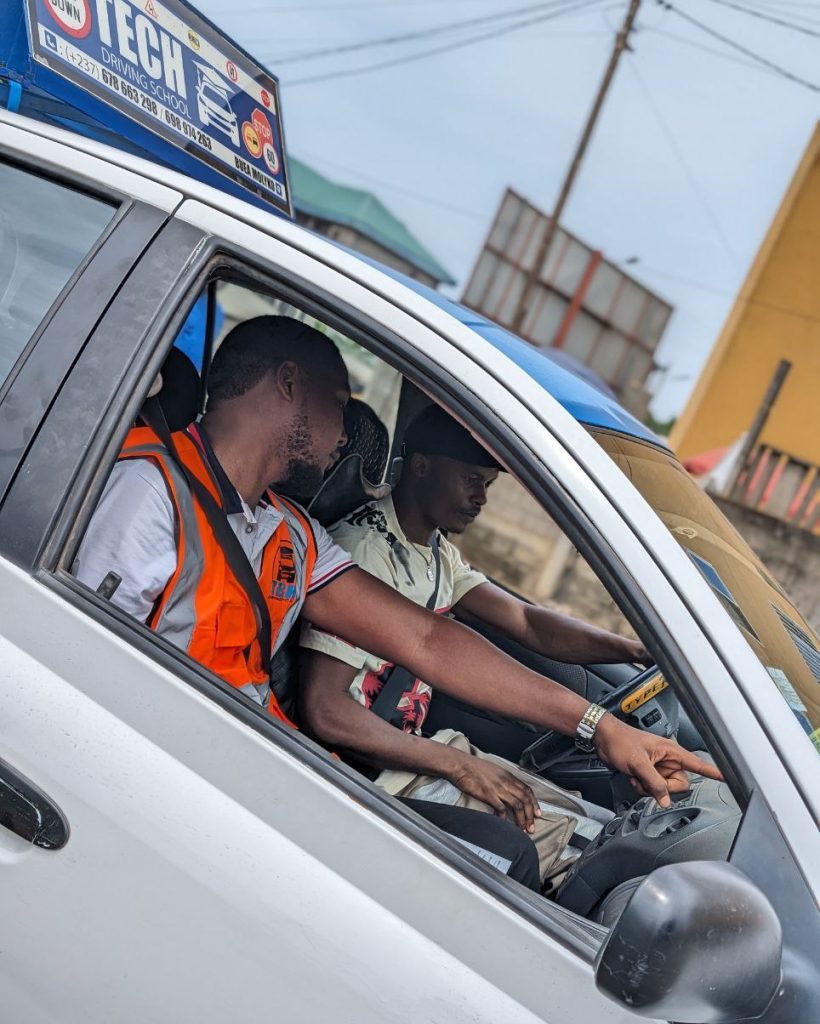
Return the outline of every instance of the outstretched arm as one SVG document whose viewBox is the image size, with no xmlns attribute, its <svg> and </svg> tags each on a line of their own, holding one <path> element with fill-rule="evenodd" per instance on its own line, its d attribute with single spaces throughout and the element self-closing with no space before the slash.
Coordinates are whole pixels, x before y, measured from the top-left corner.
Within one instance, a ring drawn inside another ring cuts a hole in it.
<svg viewBox="0 0 820 1024">
<path fill-rule="evenodd" d="M 408 670 L 451 696 L 508 716 L 522 719 L 572 736 L 589 702 L 566 688 L 523 667 L 466 627 L 420 608 L 362 570 L 352 569 L 306 599 L 305 614 L 315 625 Z M 625 772 L 664 806 L 669 802 L 669 790 L 686 789 L 685 770 L 720 778 L 717 769 L 671 742 L 640 732 L 606 714 L 596 730 L 596 745 L 601 756 L 616 769 Z"/>
<path fill-rule="evenodd" d="M 650 660 L 640 641 L 628 639 L 557 611 L 524 602 L 489 581 L 472 588 L 458 603 L 459 608 L 501 631 L 527 648 L 559 661 L 586 664 L 617 662 L 639 662 L 645 664 Z"/>
</svg>

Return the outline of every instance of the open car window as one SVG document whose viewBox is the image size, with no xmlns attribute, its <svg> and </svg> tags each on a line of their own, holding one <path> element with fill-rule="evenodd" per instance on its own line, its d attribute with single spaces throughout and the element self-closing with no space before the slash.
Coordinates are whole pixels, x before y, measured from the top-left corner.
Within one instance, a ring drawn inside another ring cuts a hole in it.
<svg viewBox="0 0 820 1024">
<path fill-rule="evenodd" d="M 394 434 L 401 387 L 401 374 L 395 369 L 343 333 L 331 327 L 292 304 L 261 291 L 255 291 L 236 283 L 226 281 L 219 282 L 215 290 L 217 307 L 215 317 L 216 332 L 214 350 L 220 345 L 231 328 L 240 322 L 255 316 L 274 315 L 291 317 L 302 321 L 330 337 L 340 352 L 348 371 L 352 397 L 367 403 L 385 426 L 391 438 Z"/>
<path fill-rule="evenodd" d="M 458 537 L 456 526 L 448 539 L 448 558 L 456 565 L 458 544 L 463 559 L 533 606 L 541 605 L 575 617 L 616 635 L 594 649 L 598 657 L 583 657 L 564 648 L 556 650 L 554 620 L 550 621 L 551 636 L 542 618 L 529 634 L 526 629 L 510 630 L 504 640 L 497 635 L 505 617 L 481 616 L 482 609 L 459 610 L 454 568 L 449 594 L 436 608 L 443 613 L 452 611 L 520 664 L 564 686 L 590 702 L 611 703 L 611 712 L 638 727 L 663 736 L 679 736 L 689 750 L 703 750 L 703 743 L 691 721 L 687 721 L 674 690 L 652 666 L 645 671 L 637 663 L 635 633 L 610 593 L 616 591 L 600 564 L 594 569 L 577 551 L 572 541 L 546 512 L 547 501 L 537 499 L 511 473 L 502 473 L 492 486 L 491 499 L 479 518 Z M 315 312 L 292 304 L 298 297 L 280 298 L 272 281 L 269 286 L 234 264 L 224 272 L 221 266 L 196 296 L 189 294 L 190 309 L 173 341 L 175 354 L 184 353 L 193 365 L 187 367 L 186 401 L 179 402 L 167 355 L 158 397 L 169 422 L 171 411 L 179 416 L 171 430 L 184 430 L 207 406 L 208 373 L 211 361 L 234 326 L 260 316 L 282 316 L 301 320 L 332 339 L 342 356 L 349 375 L 352 395 L 378 418 L 387 436 L 377 482 L 398 480 L 395 462 L 401 457 L 402 441 L 412 419 L 431 402 L 436 383 L 407 366 L 406 375 L 389 361 L 393 357 L 374 343 L 375 353 L 354 339 L 368 341 L 370 334 L 357 334 L 357 325 L 321 308 L 331 323 L 320 320 Z M 491 757 L 503 757 L 516 772 L 524 768 L 541 776 L 552 786 L 581 797 L 603 817 L 584 814 L 581 805 L 575 811 L 594 835 L 601 834 L 603 823 L 637 805 L 639 797 L 627 776 L 613 771 L 590 751 L 577 751 L 572 738 L 550 733 L 545 728 L 488 713 L 469 704 L 469 695 L 459 704 L 424 679 L 410 678 L 415 708 L 426 695 L 429 710 L 407 730 L 429 740 L 444 733 L 457 734 Z M 138 614 L 126 607 L 123 598 L 122 570 L 138 565 L 133 577 L 146 577 L 144 551 L 124 558 L 114 566 L 114 590 L 106 587 L 106 575 L 98 588 L 99 571 L 93 579 L 82 568 L 84 548 L 93 532 L 94 520 L 82 539 L 74 577 L 141 623 L 133 625 L 145 649 L 170 656 L 183 674 L 204 669 L 217 679 L 196 684 L 204 689 L 222 680 L 232 686 L 231 701 L 236 701 L 239 692 L 245 699 L 241 710 L 263 719 L 272 715 L 267 680 L 238 686 L 219 670 L 216 659 L 191 642 L 175 643 L 173 631 L 164 628 L 167 607 L 175 614 L 178 606 L 168 599 L 177 565 L 185 564 L 186 550 L 177 546 L 177 536 L 197 537 L 190 517 L 181 531 L 174 525 L 183 519 L 182 505 L 172 506 L 173 467 L 144 466 L 145 457 L 129 454 L 113 468 L 109 481 L 117 485 L 125 506 L 132 500 L 126 487 L 137 486 L 141 494 L 149 494 L 157 519 L 164 523 L 162 537 L 144 546 L 153 566 L 149 590 L 140 589 L 140 597 L 150 599 Z M 275 647 L 270 678 L 278 707 L 303 730 L 312 728 L 314 737 L 335 752 L 332 738 L 322 737 L 313 723 L 300 713 L 298 651 L 299 628 L 290 629 L 303 608 L 304 595 L 294 600 L 294 612 L 285 635 L 295 643 Z M 721 818 L 725 826 L 714 849 L 714 859 L 727 859 L 741 812 L 725 784 L 705 779 L 692 799 Z M 561 902 L 557 880 L 550 891 L 559 909 L 599 923 L 609 923 L 609 918 L 597 916 L 608 890 L 630 879 L 614 868 L 591 898 L 578 896 L 579 885 Z M 216 610 L 215 645 L 221 659 L 229 649 L 247 650 L 246 639 L 253 643 L 255 628 L 233 641 L 228 629 L 232 605 L 224 600 Z M 422 582 L 420 601 L 394 581 L 394 588 L 421 606 L 428 598 L 432 580 L 418 544 L 408 538 L 405 552 L 409 560 L 415 559 L 414 579 Z M 344 546 L 333 526 L 342 520 L 346 523 L 363 502 L 348 505 L 340 517 L 322 516 L 299 495 L 309 512 Z M 284 593 L 295 577 L 295 566 L 280 559 L 275 566 Z M 340 691 L 372 711 L 363 686 L 355 680 Z M 96 534 L 113 538 L 112 549 L 120 559 L 124 539 L 117 523 L 117 530 Z M 357 665 L 368 678 L 394 666 L 381 664 L 375 652 L 376 665 Z M 637 809 L 648 818 L 662 811 L 646 797 Z M 333 639 L 351 649 L 342 624 L 334 625 Z M 557 864 L 556 879 L 576 860 L 580 847 L 575 847 L 566 864 Z M 384 784 L 383 793 L 416 799 L 416 791 L 400 792 Z M 636 687 L 641 688 L 637 702 L 625 707 L 622 699 Z M 437 779 L 439 789 L 456 788 L 456 802 L 463 794 L 444 776 Z M 247 520 L 237 524 L 236 536 L 249 534 Z M 417 774 L 421 793 L 425 793 L 426 773 L 420 770 Z M 105 490 L 101 503 L 114 501 L 114 487 Z M 448 794 L 442 792 L 438 805 L 453 806 Z M 541 645 L 532 638 L 541 633 L 552 637 Z M 399 703 L 408 696 L 404 690 L 391 710 L 403 710 Z M 347 665 L 353 664 L 323 649 L 323 653 Z M 401 534 L 390 527 L 391 546 Z M 132 529 L 125 539 L 126 548 L 138 531 Z M 296 734 L 298 744 L 308 744 L 303 732 Z M 549 807 L 560 816 L 560 807 L 547 800 Z M 377 786 L 382 764 L 379 760 L 375 773 Z M 395 515 L 395 505 L 391 503 L 385 514 Z M 391 629 L 402 628 L 399 615 Z M 364 762 L 353 762 L 353 769 L 360 770 Z M 238 625 L 245 631 L 246 615 Z M 247 687 L 260 687 L 255 696 Z M 352 741 L 349 748 L 355 753 L 358 747 Z M 619 637 L 633 642 L 625 647 Z M 689 729 L 686 740 L 679 729 Z M 93 541 L 84 553 L 92 554 Z M 171 484 L 166 495 L 164 479 Z M 126 467 L 130 479 L 124 484 Z M 335 775 L 337 762 L 330 762 Z M 154 483 L 144 478 L 148 472 Z M 457 407 L 450 411 L 459 417 Z M 143 405 L 143 420 L 148 413 Z M 242 515 L 234 509 L 229 514 Z"/>
</svg>

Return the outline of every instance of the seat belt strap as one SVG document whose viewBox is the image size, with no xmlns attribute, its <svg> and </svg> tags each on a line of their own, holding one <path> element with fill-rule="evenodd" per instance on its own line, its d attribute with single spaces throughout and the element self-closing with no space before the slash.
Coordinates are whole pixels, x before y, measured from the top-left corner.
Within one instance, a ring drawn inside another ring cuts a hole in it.
<svg viewBox="0 0 820 1024">
<path fill-rule="evenodd" d="M 416 677 L 404 666 L 393 666 L 387 673 L 382 687 L 369 709 L 387 722 L 394 725 L 401 725 L 394 719 L 401 697 L 414 685 Z M 425 606 L 428 610 L 435 611 L 437 605 L 441 574 L 441 558 L 438 531 L 436 530 L 433 535 L 431 543 L 435 565 L 435 580 L 433 590 Z"/>
<path fill-rule="evenodd" d="M 145 401 L 140 412 L 141 417 L 160 439 L 171 457 L 183 473 L 193 493 L 200 505 L 235 577 L 244 590 L 254 609 L 263 670 L 270 681 L 271 671 L 271 621 L 268 606 L 251 563 L 230 525 L 224 510 L 201 480 L 191 472 L 179 455 L 158 398 L 154 396 Z"/>
</svg>

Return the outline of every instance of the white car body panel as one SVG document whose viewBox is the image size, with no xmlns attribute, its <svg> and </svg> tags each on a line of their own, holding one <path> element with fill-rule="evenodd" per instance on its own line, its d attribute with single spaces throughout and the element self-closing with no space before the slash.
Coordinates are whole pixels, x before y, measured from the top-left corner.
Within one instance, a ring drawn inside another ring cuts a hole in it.
<svg viewBox="0 0 820 1024">
<path fill-rule="evenodd" d="M 431 1021 L 527 1024 L 581 1020 L 624 1022 L 634 1018 L 596 992 L 589 966 L 364 808 L 34 580 L 0 558 L 0 618 L 6 638 L 0 640 L 0 733 L 4 758 L 49 794 L 67 816 L 73 834 L 63 851 L 44 851 L 0 829 L 0 877 L 3 881 L 3 913 L 0 917 L 4 1018 L 18 1022 L 197 1021 L 201 1024 L 255 1019 L 266 1005 L 277 1019 L 303 1024 L 332 1019 L 352 1024 Z M 58 964 L 49 956 L 47 986 L 29 973 L 45 934 L 48 949 L 64 951 Z"/>
<path fill-rule="evenodd" d="M 107 147 L 97 146 L 95 152 L 66 146 L 65 142 L 76 137 L 64 131 L 31 131 L 32 126 L 43 127 L 35 122 L 8 114 L 0 109 L 0 144 L 19 151 L 22 156 L 50 164 L 57 174 L 67 171 L 85 176 L 90 182 L 109 182 L 112 186 L 135 199 L 152 205 L 166 212 L 172 212 L 182 199 L 183 193 L 162 183 L 158 176 L 153 178 L 121 167 L 113 174 L 110 160 L 105 158 L 110 151 Z"/>
</svg>

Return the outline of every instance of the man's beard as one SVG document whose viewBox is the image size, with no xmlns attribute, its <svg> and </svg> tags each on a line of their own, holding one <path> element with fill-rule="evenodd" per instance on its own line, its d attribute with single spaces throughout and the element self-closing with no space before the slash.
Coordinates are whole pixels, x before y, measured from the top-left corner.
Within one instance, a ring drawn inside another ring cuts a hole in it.
<svg viewBox="0 0 820 1024">
<path fill-rule="evenodd" d="M 297 419 L 292 432 L 287 442 L 287 463 L 283 478 L 274 482 L 275 490 L 285 495 L 305 501 L 311 499 L 318 491 L 323 481 L 324 471 L 318 464 L 311 450 L 311 441 L 306 413 L 302 413 Z"/>
</svg>

